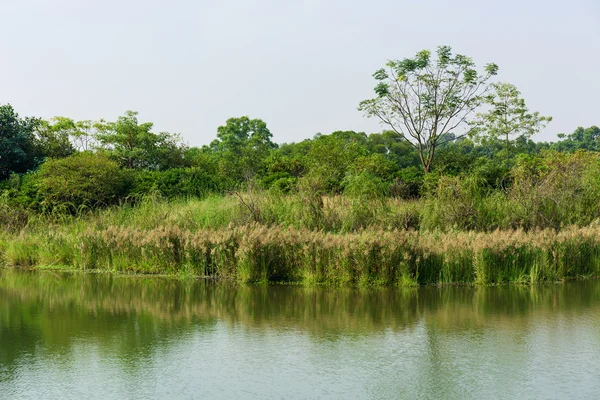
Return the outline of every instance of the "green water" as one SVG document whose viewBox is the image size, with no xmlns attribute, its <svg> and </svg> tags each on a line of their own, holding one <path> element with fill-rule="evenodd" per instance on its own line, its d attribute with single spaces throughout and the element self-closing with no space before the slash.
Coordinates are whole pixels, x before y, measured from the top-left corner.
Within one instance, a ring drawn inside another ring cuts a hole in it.
<svg viewBox="0 0 600 400">
<path fill-rule="evenodd" d="M 102 274 L 58 273 L 50 271 L 28 272 L 0 269 L 0 398 L 30 399 L 227 398 L 340 398 L 433 398 L 598 398 L 600 394 L 600 281 L 586 281 L 535 287 L 462 287 L 370 290 L 288 287 L 245 287 L 170 279 L 113 276 Z"/>
</svg>

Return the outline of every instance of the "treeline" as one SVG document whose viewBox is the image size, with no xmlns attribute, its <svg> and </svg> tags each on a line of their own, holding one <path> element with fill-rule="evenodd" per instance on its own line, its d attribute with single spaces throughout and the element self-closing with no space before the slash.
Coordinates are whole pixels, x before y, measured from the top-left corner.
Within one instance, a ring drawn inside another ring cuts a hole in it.
<svg viewBox="0 0 600 400">
<path fill-rule="evenodd" d="M 284 193 L 294 193 L 307 187 L 321 194 L 415 199 L 436 193 L 440 181 L 447 184 L 451 177 L 467 177 L 483 190 L 508 190 L 516 179 L 524 180 L 527 174 L 546 174 L 551 166 L 567 165 L 567 158 L 575 162 L 575 156 L 560 159 L 559 153 L 571 153 L 581 150 L 596 153 L 600 147 L 600 127 L 579 128 L 554 143 L 539 142 L 520 136 L 506 144 L 502 139 L 489 138 L 478 142 L 466 137 L 450 140 L 439 146 L 434 163 L 428 173 L 423 172 L 417 150 L 393 131 L 369 134 L 351 131 L 337 131 L 327 135 L 320 134 L 298 143 L 276 145 L 265 122 L 247 117 L 232 118 L 217 129 L 217 137 L 211 144 L 199 148 L 186 146 L 177 135 L 152 132 L 152 123 L 140 123 L 135 112 L 129 112 L 115 121 L 74 121 L 60 116 L 49 121 L 31 118 L 20 118 L 9 104 L 0 107 L 0 175 L 4 201 L 16 206 L 37 211 L 49 211 L 59 208 L 70 212 L 119 203 L 142 195 L 155 194 L 168 198 L 185 196 L 202 197 L 209 193 L 226 193 L 252 185 L 256 188 Z M 578 155 L 589 164 L 596 157 Z"/>
</svg>

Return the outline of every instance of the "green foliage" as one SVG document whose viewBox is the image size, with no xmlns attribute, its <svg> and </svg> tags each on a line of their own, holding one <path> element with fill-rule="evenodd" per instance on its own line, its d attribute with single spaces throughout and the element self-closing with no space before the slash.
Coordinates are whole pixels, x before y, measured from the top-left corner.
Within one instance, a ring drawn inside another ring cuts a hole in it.
<svg viewBox="0 0 600 400">
<path fill-rule="evenodd" d="M 75 149 L 70 140 L 69 132 L 70 126 L 66 127 L 67 123 L 65 123 L 66 119 L 59 120 L 54 123 L 42 120 L 37 120 L 35 126 L 35 143 L 39 154 L 44 157 L 51 158 L 61 158 L 66 157 L 74 153 Z M 68 125 L 73 122 L 70 119 Z"/>
<path fill-rule="evenodd" d="M 135 172 L 132 187 L 129 194 L 137 197 L 155 194 L 157 193 L 165 198 L 188 197 L 204 197 L 210 193 L 215 193 L 219 191 L 219 185 L 215 180 L 215 176 L 205 172 L 198 168 L 176 168 L 163 171 L 145 171 Z"/>
<path fill-rule="evenodd" d="M 4 231 L 10 233 L 16 232 L 20 231 L 23 227 L 25 227 L 29 219 L 28 213 L 23 209 L 14 207 L 14 205 L 8 200 L 6 196 L 2 196 L 0 199 L 0 231 Z"/>
<path fill-rule="evenodd" d="M 588 128 L 579 127 L 570 135 L 560 134 L 558 136 L 561 140 L 552 144 L 552 148 L 561 151 L 572 151 L 581 150 L 600 151 L 600 128 L 596 126 L 592 126 Z"/>
<path fill-rule="evenodd" d="M 37 122 L 34 118 L 20 118 L 11 105 L 8 104 L 4 105 L 0 105 L 0 181 L 6 179 L 13 173 L 23 173 L 36 167 L 39 160 L 35 142 L 34 130 Z"/>
<path fill-rule="evenodd" d="M 402 199 L 414 199 L 419 197 L 422 191 L 424 184 L 424 176 L 422 169 L 414 166 L 398 171 L 397 176 L 390 188 L 390 194 L 394 197 Z M 429 177 L 431 174 L 428 174 Z"/>
<path fill-rule="evenodd" d="M 262 178 L 260 182 L 262 187 L 266 189 L 274 189 L 282 193 L 289 193 L 294 190 L 298 182 L 298 178 L 294 177 L 288 172 L 276 172 Z"/>
<path fill-rule="evenodd" d="M 496 140 L 500 139 L 505 141 L 505 148 L 508 158 L 508 152 L 510 149 L 510 137 L 521 137 L 527 139 L 547 126 L 547 125 L 553 118 L 542 116 L 537 112 L 530 112 L 525 103 L 524 99 L 520 97 L 520 93 L 515 86 L 507 83 L 495 83 L 491 85 L 495 92 L 486 98 L 486 104 L 489 108 L 486 112 L 478 114 L 476 120 L 471 123 L 475 126 L 473 134 L 481 140 Z"/>
<path fill-rule="evenodd" d="M 45 210 L 74 213 L 87 209 L 115 204 L 126 195 L 126 191 L 129 184 L 127 176 L 119 167 L 117 163 L 100 154 L 95 154 L 84 152 L 66 158 L 49 160 L 41 167 L 38 173 L 37 185 L 38 193 L 41 202 L 40 207 Z"/>
<path fill-rule="evenodd" d="M 456 134 L 458 130 L 464 130 L 463 134 L 469 133 L 468 124 L 472 112 L 484 102 L 488 79 L 497 74 L 498 67 L 494 64 L 487 64 L 482 73 L 478 73 L 474 62 L 468 57 L 459 54 L 453 55 L 449 46 L 440 46 L 437 50 L 437 60 L 431 60 L 431 51 L 423 50 L 417 53 L 415 57 L 402 60 L 389 60 L 385 67 L 372 74 L 378 83 L 375 89 L 376 97 L 362 101 L 359 106 L 359 110 L 363 111 L 367 117 L 377 117 L 401 137 L 411 143 L 418 152 L 425 173 L 430 171 L 437 147 L 447 141 L 448 134 Z"/>
<path fill-rule="evenodd" d="M 134 169 L 161 170 L 183 166 L 185 148 L 180 143 L 180 137 L 165 132 L 157 133 L 151 132 L 153 124 L 149 122 L 140 124 L 137 118 L 138 112 L 127 111 L 124 116 L 119 117 L 115 122 L 100 121 L 95 124 L 98 131 L 96 137 L 103 149 L 124 168 Z"/>
<path fill-rule="evenodd" d="M 420 227 L 427 230 L 493 230 L 500 227 L 502 218 L 501 210 L 496 207 L 498 193 L 490 191 L 481 180 L 474 176 L 459 175 L 455 177 L 443 176 L 438 180 L 435 194 L 426 200 Z"/>
<path fill-rule="evenodd" d="M 342 181 L 355 161 L 360 157 L 366 156 L 368 153 L 366 146 L 366 135 L 363 133 L 358 133 L 351 131 L 339 131 L 328 135 L 320 135 L 316 136 L 306 157 L 309 170 L 309 174 L 313 176 L 321 182 L 325 191 L 336 193 L 340 191 Z"/>
<path fill-rule="evenodd" d="M 389 185 L 382 179 L 368 172 L 363 172 L 356 175 L 349 175 L 343 180 L 344 188 L 344 194 L 345 194 L 351 197 L 362 198 L 382 198 L 389 195 Z"/>
<path fill-rule="evenodd" d="M 221 175 L 230 177 L 235 182 L 240 182 L 251 179 L 266 168 L 264 163 L 271 150 L 278 146 L 272 142 L 272 135 L 265 122 L 259 119 L 253 119 L 245 116 L 238 118 L 231 118 L 227 120 L 225 125 L 217 128 L 217 139 L 211 143 L 210 148 L 218 160 L 219 171 Z"/>
<path fill-rule="evenodd" d="M 549 151 L 537 156 L 525 156 L 519 157 L 517 164 L 512 173 L 514 182 L 509 192 L 509 196 L 513 204 L 513 218 L 512 225 L 528 228 L 538 227 L 559 229 L 563 226 L 572 224 L 585 225 L 600 217 L 600 154 L 581 151 L 573 153 L 560 153 Z"/>
</svg>

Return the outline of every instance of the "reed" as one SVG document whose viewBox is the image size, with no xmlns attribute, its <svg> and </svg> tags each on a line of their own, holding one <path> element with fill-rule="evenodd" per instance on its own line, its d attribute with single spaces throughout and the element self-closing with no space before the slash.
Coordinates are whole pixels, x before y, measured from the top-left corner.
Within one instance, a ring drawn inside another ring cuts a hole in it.
<svg viewBox="0 0 600 400">
<path fill-rule="evenodd" d="M 479 284 L 534 283 L 594 276 L 600 273 L 600 227 L 596 223 L 586 227 L 569 226 L 558 232 L 550 229 L 533 231 L 509 230 L 490 232 L 421 232 L 410 230 L 367 229 L 343 234 L 254 223 L 215 229 L 202 228 L 196 229 L 183 228 L 178 225 L 165 225 L 157 227 L 136 227 L 120 225 L 89 226 L 79 220 L 67 225 L 58 225 L 46 230 L 24 231 L 17 235 L 2 235 L 0 241 L 0 256 L 6 265 L 26 267 L 40 265 L 71 265 L 75 268 L 154 274 L 183 274 L 247 282 L 291 282 L 309 284 L 349 285 L 353 286 L 475 283 Z"/>
</svg>

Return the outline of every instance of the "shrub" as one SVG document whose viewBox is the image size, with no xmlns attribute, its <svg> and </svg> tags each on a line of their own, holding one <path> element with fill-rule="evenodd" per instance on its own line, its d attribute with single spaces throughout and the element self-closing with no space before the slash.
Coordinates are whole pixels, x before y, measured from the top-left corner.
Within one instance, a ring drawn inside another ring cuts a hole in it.
<svg viewBox="0 0 600 400">
<path fill-rule="evenodd" d="M 134 173 L 133 184 L 130 194 L 135 196 L 146 195 L 157 192 L 161 195 L 167 198 L 182 197 L 203 197 L 210 193 L 219 191 L 218 185 L 213 175 L 208 174 L 199 168 L 175 168 L 164 171 L 142 171 Z"/>
<path fill-rule="evenodd" d="M 279 192 L 284 193 L 288 193 L 295 189 L 299 179 L 292 175 L 288 172 L 276 172 L 262 178 L 260 182 L 262 187 L 268 189 L 273 189 Z"/>
<path fill-rule="evenodd" d="M 424 178 L 422 169 L 417 167 L 412 166 L 403 169 L 398 172 L 395 180 L 390 188 L 390 192 L 393 197 L 404 199 L 412 199 L 420 196 L 424 182 Z"/>
<path fill-rule="evenodd" d="M 380 178 L 375 176 L 368 172 L 364 172 L 357 175 L 347 175 L 343 182 L 344 188 L 344 194 L 348 195 L 355 198 L 381 198 L 387 196 L 389 193 L 389 185 Z"/>
<path fill-rule="evenodd" d="M 565 153 L 547 152 L 539 156 L 525 156 L 520 158 L 512 172 L 514 182 L 509 192 L 514 218 L 511 224 L 523 227 L 527 229 L 536 227 L 558 229 L 563 225 L 586 225 L 600 216 L 600 158 L 597 153 L 580 151 L 575 153 Z"/>
<path fill-rule="evenodd" d="M 128 185 L 128 175 L 121 170 L 116 162 L 109 160 L 105 155 L 83 152 L 66 158 L 48 160 L 39 170 L 37 180 L 37 187 L 41 202 L 42 209 L 50 211 L 63 211 L 69 213 L 76 213 L 85 208 L 93 208 L 115 204 L 125 196 Z"/>
<path fill-rule="evenodd" d="M 467 230 L 492 230 L 497 228 L 502 214 L 497 206 L 498 200 L 507 202 L 501 193 L 492 192 L 480 178 L 462 175 L 454 177 L 444 176 L 439 179 L 435 194 L 429 197 L 424 208 L 421 227 L 427 230 L 448 230 L 452 229 Z"/>
</svg>

